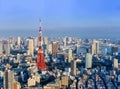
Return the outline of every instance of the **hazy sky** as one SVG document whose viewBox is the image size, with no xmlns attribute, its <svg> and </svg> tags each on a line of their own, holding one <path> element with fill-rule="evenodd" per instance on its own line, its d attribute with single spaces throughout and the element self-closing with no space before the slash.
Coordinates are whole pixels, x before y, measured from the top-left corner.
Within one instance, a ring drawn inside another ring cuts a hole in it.
<svg viewBox="0 0 120 89">
<path fill-rule="evenodd" d="M 33 29 L 37 29 L 39 25 L 39 18 L 43 19 L 42 20 L 43 28 L 48 29 L 55 29 L 53 30 L 60 28 L 68 28 L 73 27 L 77 28 L 82 27 L 120 27 L 120 0 L 0 0 L 0 30 L 9 30 L 14 29 L 12 30 L 23 29 L 21 30 L 26 29 L 26 30 Z"/>
</svg>

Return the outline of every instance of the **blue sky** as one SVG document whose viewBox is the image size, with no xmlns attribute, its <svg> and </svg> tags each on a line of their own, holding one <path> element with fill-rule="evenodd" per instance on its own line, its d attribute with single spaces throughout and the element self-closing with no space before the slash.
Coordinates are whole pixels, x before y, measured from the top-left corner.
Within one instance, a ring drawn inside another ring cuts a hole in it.
<svg viewBox="0 0 120 89">
<path fill-rule="evenodd" d="M 0 0 L 0 30 L 20 30 L 20 29 L 24 30 L 37 29 L 39 26 L 39 18 L 43 19 L 42 20 L 42 22 L 43 28 L 47 29 L 51 29 L 55 30 L 59 28 L 79 28 L 83 27 L 87 28 L 92 27 L 120 27 L 120 0 Z"/>
</svg>

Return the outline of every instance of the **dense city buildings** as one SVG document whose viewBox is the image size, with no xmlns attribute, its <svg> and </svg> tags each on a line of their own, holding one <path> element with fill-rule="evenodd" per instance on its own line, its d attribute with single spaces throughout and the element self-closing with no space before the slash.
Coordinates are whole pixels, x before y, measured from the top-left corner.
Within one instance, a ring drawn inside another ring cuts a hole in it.
<svg viewBox="0 0 120 89">
<path fill-rule="evenodd" d="M 120 89 L 120 0 L 0 0 L 0 89 Z M 40 21 L 42 17 L 42 22 Z"/>
<path fill-rule="evenodd" d="M 119 89 L 120 87 L 120 45 L 116 42 L 111 41 L 113 40 L 97 39 L 83 39 L 72 37 L 66 37 L 68 36 L 55 38 L 49 37 L 43 37 L 42 34 L 42 29 L 40 25 L 39 32 L 39 36 L 33 37 L 19 37 L 21 36 L 4 39 L 3 38 L 0 42 L 0 88 L 3 89 Z"/>
</svg>

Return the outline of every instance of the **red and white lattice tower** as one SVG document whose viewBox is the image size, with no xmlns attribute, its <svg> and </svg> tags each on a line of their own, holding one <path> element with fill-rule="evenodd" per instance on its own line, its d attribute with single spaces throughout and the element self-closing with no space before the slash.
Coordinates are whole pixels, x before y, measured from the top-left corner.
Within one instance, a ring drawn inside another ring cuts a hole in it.
<svg viewBox="0 0 120 89">
<path fill-rule="evenodd" d="M 39 34 L 39 35 L 38 39 L 40 43 L 37 56 L 37 63 L 36 64 L 39 70 L 40 69 L 42 71 L 46 71 L 48 69 L 45 63 L 44 59 L 44 55 L 42 45 L 42 32 L 41 21 L 40 21 Z"/>
</svg>

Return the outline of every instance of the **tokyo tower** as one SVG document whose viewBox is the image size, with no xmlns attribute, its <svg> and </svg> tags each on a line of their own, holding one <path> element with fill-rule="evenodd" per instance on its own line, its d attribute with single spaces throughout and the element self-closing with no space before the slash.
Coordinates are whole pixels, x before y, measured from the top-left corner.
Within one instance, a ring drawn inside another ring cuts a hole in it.
<svg viewBox="0 0 120 89">
<path fill-rule="evenodd" d="M 42 45 L 42 32 L 41 21 L 40 21 L 39 34 L 39 35 L 38 39 L 40 43 L 37 56 L 37 63 L 36 64 L 38 69 L 40 69 L 42 71 L 46 71 L 48 69 L 45 63 L 44 59 L 44 55 Z"/>
</svg>

